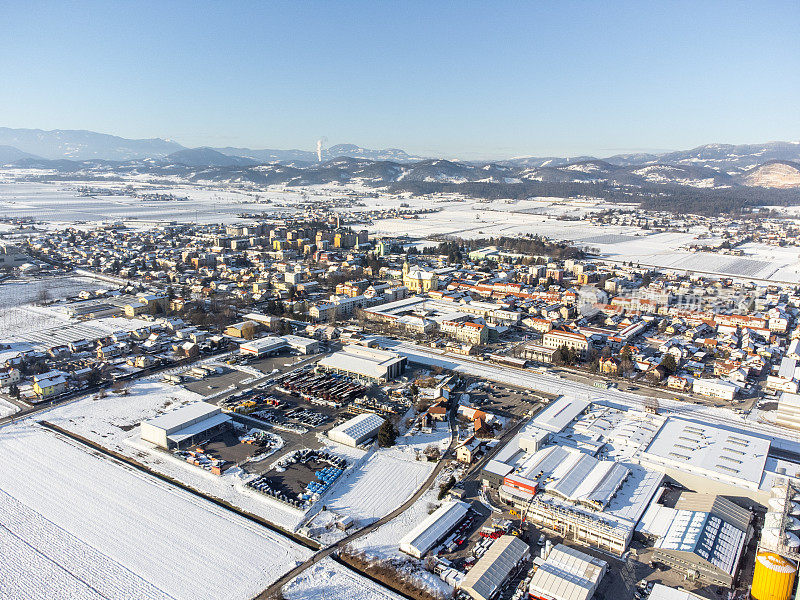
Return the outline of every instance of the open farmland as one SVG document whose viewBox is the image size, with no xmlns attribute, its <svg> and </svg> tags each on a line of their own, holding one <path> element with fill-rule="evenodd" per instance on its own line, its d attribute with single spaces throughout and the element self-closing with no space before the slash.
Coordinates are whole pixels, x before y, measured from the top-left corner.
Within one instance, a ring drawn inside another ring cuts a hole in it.
<svg viewBox="0 0 800 600">
<path fill-rule="evenodd" d="M 0 573 L 0 598 L 128 598 L 132 599 L 181 598 L 216 598 L 245 599 L 253 597 L 310 553 L 293 542 L 192 495 L 94 454 L 30 422 L 7 427 L 0 439 L 0 451 L 6 464 L 20 466 L 0 471 Z"/>
<path fill-rule="evenodd" d="M 49 299 L 59 299 L 74 296 L 83 290 L 92 291 L 109 288 L 109 284 L 86 277 L 58 276 L 56 277 L 27 277 L 23 279 L 14 279 L 0 283 L 0 309 L 19 306 L 35 302 L 45 293 Z"/>
</svg>

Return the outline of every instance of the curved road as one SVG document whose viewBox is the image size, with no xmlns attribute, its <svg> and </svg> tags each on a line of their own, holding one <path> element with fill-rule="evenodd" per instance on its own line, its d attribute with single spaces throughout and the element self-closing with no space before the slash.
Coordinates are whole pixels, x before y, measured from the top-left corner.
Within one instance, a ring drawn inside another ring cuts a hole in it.
<svg viewBox="0 0 800 600">
<path fill-rule="evenodd" d="M 422 485 L 414 494 L 401 505 L 385 516 L 370 525 L 359 530 L 334 544 L 318 551 L 307 560 L 284 575 L 256 597 L 263 600 L 275 597 L 281 588 L 308 568 L 319 561 L 329 556 L 334 552 L 342 548 L 354 540 L 364 536 L 392 520 L 404 512 L 420 498 L 434 483 L 445 464 L 444 457 L 452 451 L 457 441 L 457 437 L 453 433 L 454 415 L 456 411 L 451 411 L 449 423 L 451 434 L 451 440 L 446 452 Z M 357 572 L 358 570 L 346 565 Z"/>
</svg>

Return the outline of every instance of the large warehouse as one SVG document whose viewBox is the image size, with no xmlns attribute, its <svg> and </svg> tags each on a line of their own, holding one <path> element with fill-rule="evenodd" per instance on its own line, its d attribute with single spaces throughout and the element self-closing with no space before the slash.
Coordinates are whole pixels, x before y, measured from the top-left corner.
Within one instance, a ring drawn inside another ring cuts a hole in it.
<svg viewBox="0 0 800 600">
<path fill-rule="evenodd" d="M 671 511 L 660 511 L 659 516 L 663 533 L 654 545 L 653 560 L 664 563 L 686 574 L 687 578 L 708 584 L 730 587 L 733 583 L 749 532 L 752 516 L 749 511 L 722 497 L 705 494 L 683 492 Z"/>
<path fill-rule="evenodd" d="M 559 543 L 550 552 L 545 560 L 534 573 L 529 585 L 530 597 L 542 600 L 590 600 L 606 571 L 608 566 L 606 562 Z"/>
<path fill-rule="evenodd" d="M 460 523 L 466 516 L 469 510 L 469 505 L 461 501 L 450 501 L 444 503 L 435 511 L 429 515 L 399 541 L 399 549 L 404 552 L 416 558 L 421 558 L 446 537 L 454 527 Z"/>
<path fill-rule="evenodd" d="M 365 413 L 356 416 L 333 428 L 327 434 L 331 440 L 350 446 L 355 447 L 367 440 L 377 435 L 381 427 L 385 421 L 382 417 L 372 413 Z"/>
<path fill-rule="evenodd" d="M 318 364 L 319 368 L 331 372 L 349 376 L 361 380 L 372 382 L 383 382 L 388 381 L 402 374 L 407 364 L 407 358 L 396 353 L 389 351 L 355 345 L 348 345 L 342 350 L 322 359 Z"/>
<path fill-rule="evenodd" d="M 162 448 L 171 450 L 184 448 L 200 442 L 210 437 L 226 428 L 231 419 L 228 415 L 223 414 L 219 407 L 201 401 L 190 404 L 140 424 L 141 438 Z"/>
<path fill-rule="evenodd" d="M 474 600 L 490 600 L 495 598 L 505 582 L 531 556 L 528 544 L 516 536 L 504 535 L 497 539 L 466 575 L 461 584 L 460 588 L 468 593 Z"/>
<path fill-rule="evenodd" d="M 287 348 L 288 344 L 286 340 L 280 337 L 269 336 L 253 340 L 239 346 L 242 354 L 255 356 L 260 358 L 276 354 L 281 352 Z"/>
</svg>

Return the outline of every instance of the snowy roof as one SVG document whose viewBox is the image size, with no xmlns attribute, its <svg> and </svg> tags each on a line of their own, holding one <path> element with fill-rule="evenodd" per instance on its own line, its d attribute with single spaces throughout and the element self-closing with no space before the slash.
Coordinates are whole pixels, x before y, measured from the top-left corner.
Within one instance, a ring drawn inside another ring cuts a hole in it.
<svg viewBox="0 0 800 600">
<path fill-rule="evenodd" d="M 672 588 L 658 583 L 656 583 L 648 597 L 648 600 L 704 600 L 704 598 L 698 595 L 683 589 Z"/>
<path fill-rule="evenodd" d="M 252 352 L 260 352 L 268 350 L 277 349 L 281 348 L 287 345 L 288 341 L 280 337 L 265 337 L 250 341 L 240 346 L 241 349 Z"/>
<path fill-rule="evenodd" d="M 745 542 L 745 532 L 717 516 L 708 512 L 683 510 L 678 510 L 669 526 L 666 535 L 656 543 L 656 548 L 694 553 L 701 558 L 731 575 L 735 573 L 737 563 Z"/>
<path fill-rule="evenodd" d="M 515 536 L 505 535 L 497 539 L 466 575 L 460 587 L 466 590 L 473 596 L 487 599 L 493 597 L 510 573 L 529 553 L 529 545 Z"/>
<path fill-rule="evenodd" d="M 539 428 L 555 433 L 562 431 L 567 425 L 587 408 L 591 403 L 585 400 L 565 396 L 550 405 L 533 419 L 532 423 Z"/>
<path fill-rule="evenodd" d="M 549 446 L 537 452 L 524 462 L 518 472 L 524 477 L 544 482 L 544 489 L 550 493 L 575 502 L 584 502 L 600 507 L 606 506 L 631 472 L 622 464 L 611 461 L 603 461 L 575 449 L 558 446 Z"/>
<path fill-rule="evenodd" d="M 364 436 L 372 433 L 383 425 L 385 419 L 373 413 L 365 413 L 356 416 L 333 428 L 328 432 L 329 438 L 331 433 L 335 434 L 339 434 L 350 437 L 354 440 L 358 440 Z"/>
<path fill-rule="evenodd" d="M 402 551 L 413 554 L 424 555 L 465 517 L 469 509 L 469 504 L 461 501 L 450 501 L 442 504 L 439 508 L 429 515 L 400 540 L 399 546 Z"/>
<path fill-rule="evenodd" d="M 529 590 L 533 595 L 554 600 L 587 600 L 591 598 L 608 565 L 603 561 L 588 555 L 573 548 L 558 543 L 550 552 L 546 560 L 537 570 L 531 580 Z"/>
<path fill-rule="evenodd" d="M 195 422 L 201 421 L 221 412 L 220 408 L 206 402 L 199 401 L 187 405 L 147 421 L 148 425 L 162 429 L 168 434 L 175 432 Z"/>
<path fill-rule="evenodd" d="M 355 373 L 375 378 L 383 378 L 389 365 L 401 359 L 400 355 L 393 352 L 353 345 L 348 345 L 341 350 L 319 361 L 318 365 L 326 368 Z"/>
<path fill-rule="evenodd" d="M 684 471 L 697 473 L 729 483 L 733 483 L 757 490 L 761 482 L 770 445 L 769 440 L 738 432 L 734 433 L 711 425 L 669 417 L 641 457 L 646 461 L 676 468 Z"/>
<path fill-rule="evenodd" d="M 193 436 L 226 422 L 231 421 L 231 417 L 223 413 L 219 413 L 194 423 L 186 427 L 168 435 L 168 439 L 174 442 L 178 443 Z"/>
</svg>

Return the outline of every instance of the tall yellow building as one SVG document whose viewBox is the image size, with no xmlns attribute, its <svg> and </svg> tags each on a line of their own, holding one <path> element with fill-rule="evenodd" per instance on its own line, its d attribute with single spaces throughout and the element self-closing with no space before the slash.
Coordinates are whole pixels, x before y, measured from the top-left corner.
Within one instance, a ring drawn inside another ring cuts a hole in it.
<svg viewBox="0 0 800 600">
<path fill-rule="evenodd" d="M 412 269 L 408 261 L 405 261 L 403 267 L 403 285 L 407 287 L 411 292 L 420 293 L 436 290 L 438 289 L 438 278 L 435 272 L 426 270 L 416 267 Z"/>
</svg>

